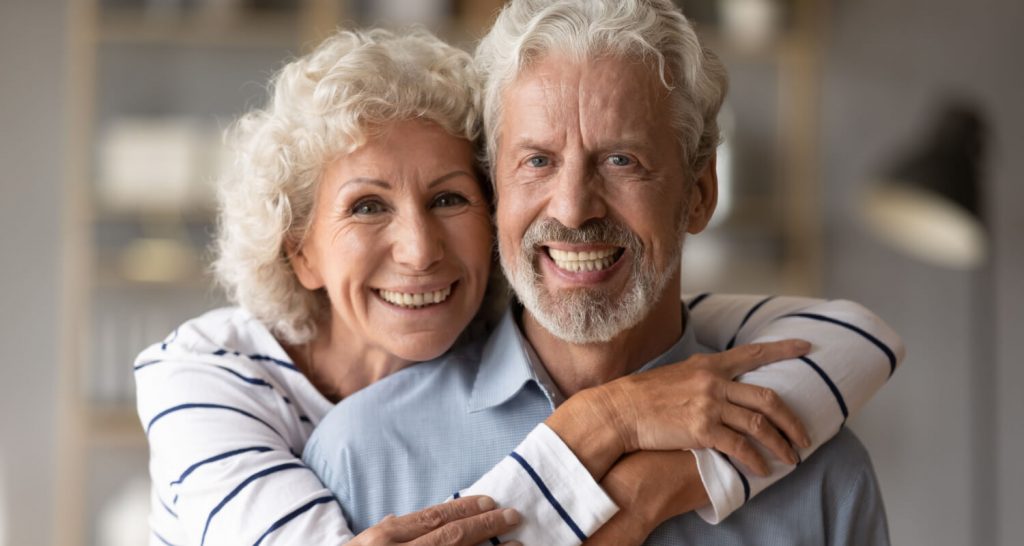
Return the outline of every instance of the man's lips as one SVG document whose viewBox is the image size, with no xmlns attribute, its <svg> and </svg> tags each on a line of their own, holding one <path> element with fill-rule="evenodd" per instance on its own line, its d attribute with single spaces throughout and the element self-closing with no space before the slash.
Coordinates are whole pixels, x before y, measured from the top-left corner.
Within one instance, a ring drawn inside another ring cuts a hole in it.
<svg viewBox="0 0 1024 546">
<path fill-rule="evenodd" d="M 560 249 L 553 246 L 546 246 L 542 248 L 558 269 L 568 273 L 595 272 L 602 272 L 614 266 L 624 253 L 624 248 L 604 245 L 598 246 L 594 245 L 570 247 L 559 245 Z"/>
</svg>

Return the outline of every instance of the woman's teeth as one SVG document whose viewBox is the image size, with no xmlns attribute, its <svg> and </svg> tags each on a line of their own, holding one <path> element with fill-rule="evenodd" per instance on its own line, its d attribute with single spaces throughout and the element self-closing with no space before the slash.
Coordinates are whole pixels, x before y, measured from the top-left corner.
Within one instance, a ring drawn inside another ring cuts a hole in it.
<svg viewBox="0 0 1024 546">
<path fill-rule="evenodd" d="M 561 250 L 553 248 L 548 248 L 549 255 L 555 263 L 555 265 L 561 269 L 572 272 L 589 271 L 599 271 L 607 268 L 614 264 L 616 260 L 616 255 L 620 249 L 611 249 L 592 251 L 577 252 Z"/>
<path fill-rule="evenodd" d="M 407 308 L 419 308 L 440 303 L 446 300 L 450 295 L 452 291 L 452 285 L 443 289 L 429 292 L 413 293 L 406 293 L 380 289 L 378 292 L 382 299 L 396 306 Z"/>
</svg>

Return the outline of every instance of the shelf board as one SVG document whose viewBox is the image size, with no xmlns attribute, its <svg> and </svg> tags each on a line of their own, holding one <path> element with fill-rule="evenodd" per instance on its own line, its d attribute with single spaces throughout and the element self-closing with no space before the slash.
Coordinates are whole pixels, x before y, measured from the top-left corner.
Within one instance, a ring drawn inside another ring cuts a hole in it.
<svg viewBox="0 0 1024 546">
<path fill-rule="evenodd" d="M 232 17 L 212 17 L 201 12 L 181 14 L 177 16 L 155 17 L 140 9 L 121 9 L 105 10 L 99 17 L 97 40 L 102 44 L 115 45 L 171 45 L 181 47 L 294 47 L 300 43 L 300 20 L 298 14 L 284 13 L 242 13 Z"/>
</svg>

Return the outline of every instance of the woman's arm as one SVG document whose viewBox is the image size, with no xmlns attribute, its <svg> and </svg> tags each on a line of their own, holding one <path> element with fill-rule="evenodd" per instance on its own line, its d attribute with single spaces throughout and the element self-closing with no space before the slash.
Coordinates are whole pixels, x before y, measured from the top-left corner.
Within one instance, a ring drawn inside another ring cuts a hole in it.
<svg viewBox="0 0 1024 546">
<path fill-rule="evenodd" d="M 152 485 L 151 543 L 187 545 L 242 543 L 281 543 L 338 544 L 353 537 L 340 508 L 330 493 L 300 459 L 303 442 L 313 426 L 296 403 L 268 374 L 261 373 L 261 362 L 247 361 L 245 356 L 195 354 L 156 346 L 142 353 L 135 366 L 138 412 L 149 442 Z"/>
<path fill-rule="evenodd" d="M 899 336 L 877 316 L 859 304 L 843 300 L 825 301 L 807 298 L 747 296 L 714 294 L 697 296 L 688 300 L 690 320 L 700 343 L 717 350 L 744 344 L 796 337 L 810 342 L 814 349 L 807 355 L 761 367 L 738 378 L 740 382 L 769 388 L 778 394 L 803 422 L 811 440 L 810 446 L 800 449 L 801 461 L 835 435 L 850 416 L 855 415 L 890 377 L 905 356 L 905 349 Z M 769 457 L 771 472 L 763 477 L 753 475 L 712 449 L 694 450 L 702 478 L 711 498 L 711 505 L 697 511 L 709 523 L 718 523 L 751 498 L 792 471 L 794 467 Z"/>
</svg>

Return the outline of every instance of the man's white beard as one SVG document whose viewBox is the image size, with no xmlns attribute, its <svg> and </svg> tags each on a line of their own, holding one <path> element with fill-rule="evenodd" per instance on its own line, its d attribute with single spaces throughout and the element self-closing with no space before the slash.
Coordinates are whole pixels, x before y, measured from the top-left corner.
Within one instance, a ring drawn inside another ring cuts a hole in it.
<svg viewBox="0 0 1024 546">
<path fill-rule="evenodd" d="M 652 258 L 647 255 L 638 237 L 623 226 L 606 219 L 589 223 L 578 229 L 571 229 L 549 218 L 533 223 L 523 237 L 519 254 L 513 257 L 504 249 L 500 249 L 500 259 L 502 267 L 517 296 L 528 312 L 551 334 L 572 344 L 583 344 L 608 342 L 621 333 L 635 326 L 648 315 L 663 295 L 667 284 L 675 275 L 680 265 L 686 223 L 684 218 L 677 230 L 677 244 L 673 245 L 674 251 L 663 270 L 658 272 Z M 624 256 L 632 259 L 631 272 L 625 288 L 617 295 L 598 288 L 561 289 L 555 294 L 549 293 L 542 281 L 537 255 L 540 243 L 555 241 L 579 244 L 592 243 L 607 244 L 626 248 Z"/>
</svg>

